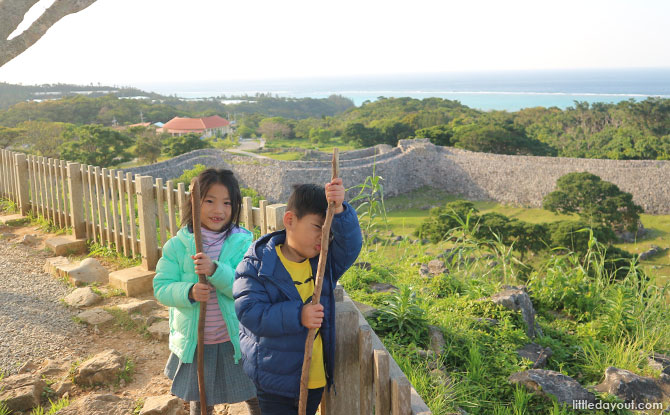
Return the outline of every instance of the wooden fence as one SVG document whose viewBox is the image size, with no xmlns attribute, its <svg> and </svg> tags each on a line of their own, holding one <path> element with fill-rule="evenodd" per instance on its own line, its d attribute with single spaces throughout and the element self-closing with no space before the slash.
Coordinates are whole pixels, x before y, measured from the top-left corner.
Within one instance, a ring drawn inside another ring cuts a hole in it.
<svg viewBox="0 0 670 415">
<path fill-rule="evenodd" d="M 161 246 L 178 231 L 189 197 L 184 184 L 152 178 L 94 166 L 0 150 L 0 197 L 15 203 L 23 215 L 41 216 L 61 228 L 71 228 L 75 239 L 84 239 L 115 249 L 118 253 L 129 256 L 141 255 L 143 268 L 153 271 L 161 254 Z M 336 309 L 337 341 L 335 389 L 324 396 L 321 415 L 429 415 L 430 411 L 352 302 L 339 286 Z M 249 197 L 244 197 L 240 221 L 249 230 L 256 229 L 263 234 L 284 228 L 282 220 L 286 204 L 269 204 L 262 199 L 257 207 L 253 207 Z"/>
<path fill-rule="evenodd" d="M 177 233 L 181 223 L 181 218 L 189 202 L 189 195 L 184 184 L 145 176 L 126 174 L 116 170 L 11 152 L 6 150 L 0 150 L 2 158 L 0 189 L 2 197 L 16 203 L 22 215 L 42 216 L 60 228 L 71 228 L 75 239 L 83 238 L 100 245 L 109 247 L 124 255 L 134 257 L 141 255 L 143 267 L 149 270 L 154 270 L 165 242 Z M 268 205 L 267 201 L 260 201 L 260 207 L 252 207 L 251 198 L 245 196 L 240 220 L 250 231 L 257 227 L 261 234 L 283 228 L 282 220 L 285 204 Z"/>
</svg>

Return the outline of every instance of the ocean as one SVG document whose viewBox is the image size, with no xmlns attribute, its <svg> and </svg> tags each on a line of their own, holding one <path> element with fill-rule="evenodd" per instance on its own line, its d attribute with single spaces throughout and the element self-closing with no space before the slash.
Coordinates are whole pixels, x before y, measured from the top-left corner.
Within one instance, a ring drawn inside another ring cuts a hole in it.
<svg viewBox="0 0 670 415">
<path fill-rule="evenodd" d="M 474 72 L 344 77 L 294 79 L 178 82 L 168 83 L 134 83 L 135 87 L 167 95 L 175 95 L 185 98 L 199 98 L 224 96 L 254 95 L 258 93 L 269 93 L 283 97 L 302 97 L 325 98 L 335 93 L 350 98 L 358 106 L 367 101 L 373 101 L 381 97 L 410 97 L 419 99 L 435 97 L 459 101 L 463 104 L 475 109 L 516 111 L 520 109 L 539 106 L 565 108 L 573 106 L 575 101 L 615 103 L 625 100 L 641 101 L 649 97 L 670 98 L 670 68 L 654 69 L 628 69 Z"/>
</svg>

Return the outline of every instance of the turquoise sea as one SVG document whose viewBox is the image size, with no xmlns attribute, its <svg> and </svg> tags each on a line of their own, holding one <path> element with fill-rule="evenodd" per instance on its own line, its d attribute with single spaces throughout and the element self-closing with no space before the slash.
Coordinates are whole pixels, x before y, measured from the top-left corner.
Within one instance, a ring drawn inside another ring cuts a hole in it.
<svg viewBox="0 0 670 415">
<path fill-rule="evenodd" d="M 475 72 L 388 75 L 332 78 L 304 78 L 265 80 L 209 81 L 161 83 L 138 83 L 133 86 L 167 95 L 175 95 L 185 98 L 226 97 L 267 93 L 284 97 L 304 97 L 323 98 L 336 94 L 350 98 L 357 105 L 383 97 L 410 97 L 420 99 L 434 97 L 456 100 L 470 107 L 485 110 L 500 110 L 515 111 L 524 108 L 540 106 L 566 108 L 574 105 L 575 101 L 616 103 L 625 100 L 641 101 L 649 97 L 670 98 L 670 68 L 620 69 L 540 71 Z"/>
</svg>

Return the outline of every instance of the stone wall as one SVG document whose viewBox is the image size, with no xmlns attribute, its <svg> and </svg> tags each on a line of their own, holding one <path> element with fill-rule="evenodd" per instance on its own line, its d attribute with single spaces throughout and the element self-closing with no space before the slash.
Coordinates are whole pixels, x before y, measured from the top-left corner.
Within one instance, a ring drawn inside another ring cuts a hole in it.
<svg viewBox="0 0 670 415">
<path fill-rule="evenodd" d="M 397 147 L 389 148 L 382 146 L 342 153 L 340 167 L 346 188 L 362 183 L 375 170 L 383 179 L 385 196 L 401 194 L 427 185 L 474 200 L 492 200 L 507 204 L 532 207 L 540 207 L 544 196 L 553 190 L 557 179 L 566 173 L 588 171 L 616 184 L 623 190 L 633 194 L 635 202 L 642 206 L 647 213 L 670 213 L 670 161 L 625 161 L 502 155 L 472 152 L 449 147 L 436 146 L 425 140 L 401 140 Z M 169 179 L 178 177 L 186 169 L 190 169 L 196 164 L 233 169 L 243 186 L 252 187 L 272 203 L 286 201 L 294 184 L 310 182 L 323 184 L 330 180 L 331 163 L 329 159 L 314 161 L 281 161 L 240 156 L 214 149 L 194 151 L 157 164 L 130 169 L 125 171 Z M 358 192 L 352 188 L 346 197 L 352 197 Z"/>
</svg>

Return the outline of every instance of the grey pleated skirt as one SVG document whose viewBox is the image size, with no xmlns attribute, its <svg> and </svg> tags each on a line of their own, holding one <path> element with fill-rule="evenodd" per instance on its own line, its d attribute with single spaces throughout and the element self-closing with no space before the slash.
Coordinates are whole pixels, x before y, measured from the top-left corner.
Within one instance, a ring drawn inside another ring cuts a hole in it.
<svg viewBox="0 0 670 415">
<path fill-rule="evenodd" d="M 256 396 L 256 390 L 254 385 L 243 370 L 241 361 L 236 365 L 234 361 L 234 348 L 230 341 L 222 343 L 204 346 L 205 376 L 205 388 L 208 406 L 226 403 L 235 403 L 248 400 Z M 186 401 L 200 401 L 199 393 L 196 357 L 197 359 L 197 349 L 193 363 L 184 363 L 172 352 L 169 357 L 164 371 L 165 375 L 173 381 L 171 389 L 172 394 Z"/>
</svg>

